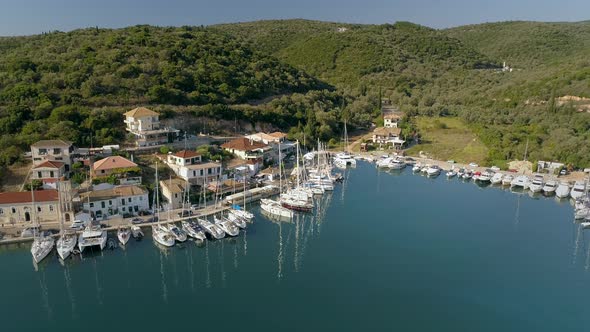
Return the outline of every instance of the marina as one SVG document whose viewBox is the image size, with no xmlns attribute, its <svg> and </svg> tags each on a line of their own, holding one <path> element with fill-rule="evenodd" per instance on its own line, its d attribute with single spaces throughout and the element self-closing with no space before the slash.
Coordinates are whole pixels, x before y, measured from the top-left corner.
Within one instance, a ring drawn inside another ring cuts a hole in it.
<svg viewBox="0 0 590 332">
<path fill-rule="evenodd" d="M 236 236 L 213 241 L 187 241 L 168 248 L 153 243 L 150 228 L 143 228 L 146 236 L 143 240 L 130 239 L 127 246 L 110 250 L 90 250 L 82 256 L 77 255 L 60 265 L 53 253 L 38 265 L 38 271 L 24 261 L 30 260 L 29 245 L 25 243 L 0 247 L 0 264 L 12 273 L 0 274 L 3 295 L 15 301 L 3 301 L 0 308 L 12 320 L 7 324 L 29 329 L 40 323 L 50 329 L 59 327 L 65 319 L 79 325 L 97 314 L 110 315 L 123 306 L 126 315 L 143 319 L 122 321 L 122 326 L 137 329 L 165 328 L 168 323 L 159 319 L 161 312 L 181 312 L 189 308 L 208 318 L 200 321 L 201 328 L 234 329 L 237 323 L 223 319 L 218 306 L 224 305 L 223 313 L 240 315 L 240 323 L 261 330 L 285 324 L 293 330 L 305 329 L 308 324 L 297 317 L 323 312 L 317 325 L 348 330 L 359 328 L 366 319 L 386 330 L 393 318 L 399 328 L 425 330 L 518 330 L 554 331 L 567 324 L 575 330 L 583 330 L 590 322 L 585 312 L 586 295 L 590 289 L 590 239 L 581 224 L 575 223 L 570 201 L 502 189 L 488 185 L 484 187 L 446 178 L 413 175 L 410 168 L 400 171 L 378 171 L 373 164 L 359 162 L 356 169 L 345 171 L 343 184 L 335 186 L 333 192 L 316 197 L 313 213 L 296 213 L 286 221 L 267 217 L 257 205 L 250 206 L 255 220 Z M 540 309 L 554 314 L 540 325 L 534 314 Z M 342 312 L 364 312 L 365 319 L 359 320 Z M 175 324 L 175 328 L 192 327 L 191 322 L 182 320 Z M 24 310 L 35 316 L 35 322 L 17 313 Z M 475 319 L 467 324 L 459 319 L 466 313 Z M 103 330 L 100 326 L 90 325 L 88 331 Z M 108 237 L 117 236 L 114 228 Z"/>
</svg>

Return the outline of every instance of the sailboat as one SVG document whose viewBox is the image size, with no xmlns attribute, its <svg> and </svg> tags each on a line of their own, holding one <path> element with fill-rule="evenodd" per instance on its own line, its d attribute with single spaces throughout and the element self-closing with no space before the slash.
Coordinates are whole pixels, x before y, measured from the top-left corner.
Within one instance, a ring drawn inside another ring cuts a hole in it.
<svg viewBox="0 0 590 332">
<path fill-rule="evenodd" d="M 280 202 L 283 207 L 296 211 L 309 212 L 314 208 L 313 201 L 310 201 L 310 198 L 313 197 L 313 193 L 311 191 L 305 190 L 305 188 L 301 186 L 300 176 L 299 153 L 300 155 L 299 147 L 299 143 L 297 140 L 296 145 L 297 149 L 296 154 L 296 176 L 297 178 L 296 183 L 296 187 L 287 191 L 287 192 L 280 195 Z"/>
<path fill-rule="evenodd" d="M 58 189 L 58 199 L 59 205 L 58 210 L 58 214 L 60 222 L 60 236 L 56 243 L 56 247 L 59 257 L 63 260 L 67 259 L 71 254 L 75 248 L 77 241 L 77 236 L 74 231 L 69 231 L 64 228 L 63 219 L 63 215 L 62 215 L 64 203 L 62 194 L 66 188 L 68 187 L 64 188 L 65 183 L 61 182 L 57 182 Z M 70 199 L 66 198 L 66 203 Z"/>
<path fill-rule="evenodd" d="M 33 243 L 31 247 L 31 252 L 35 265 L 41 261 L 48 256 L 48 254 L 52 251 L 55 241 L 53 237 L 43 234 L 39 234 L 39 225 L 38 221 L 36 217 L 36 211 L 34 193 L 34 189 L 31 183 L 32 208 L 33 220 L 36 224 L 36 228 L 34 228 L 34 239 Z"/>
<path fill-rule="evenodd" d="M 159 225 L 153 225 L 152 228 L 152 235 L 155 242 L 166 247 L 170 247 L 174 246 L 175 242 L 175 238 L 174 237 L 170 232 Z"/>
<path fill-rule="evenodd" d="M 131 236 L 131 231 L 129 227 L 123 226 L 125 227 L 119 227 L 117 231 L 117 237 L 119 241 L 122 245 L 126 245 L 126 244 L 129 240 Z"/>
<path fill-rule="evenodd" d="M 346 121 L 345 119 L 344 124 L 344 135 L 345 151 L 336 154 L 334 158 L 334 165 L 335 165 L 340 168 L 345 168 L 348 166 L 356 167 L 356 159 L 348 152 L 349 150 L 349 146 Z"/>
<path fill-rule="evenodd" d="M 233 237 L 238 235 L 239 233 L 239 228 L 232 222 L 228 219 L 225 218 L 221 216 L 220 217 L 214 216 L 215 225 L 216 225 L 222 229 L 226 234 Z"/>
<path fill-rule="evenodd" d="M 277 216 L 291 218 L 293 217 L 293 211 L 290 210 L 282 206 L 280 202 L 272 199 L 262 199 L 260 205 L 262 210 L 267 212 L 272 215 Z M 280 142 L 279 144 L 279 193 L 282 194 L 282 160 L 281 155 Z"/>
<path fill-rule="evenodd" d="M 182 220 L 181 222 L 181 226 L 183 230 L 187 233 L 187 235 L 197 240 L 203 241 L 206 240 L 206 235 L 203 228 L 195 221 L 193 220 Z"/>
<path fill-rule="evenodd" d="M 198 219 L 199 224 L 202 226 L 206 233 L 210 234 L 214 239 L 221 239 L 225 237 L 225 232 L 217 225 L 212 223 L 205 219 Z"/>
<path fill-rule="evenodd" d="M 236 214 L 235 215 L 231 209 L 228 213 L 228 215 L 227 219 L 228 219 L 241 229 L 245 229 L 247 226 L 246 220 L 240 216 Z"/>
<path fill-rule="evenodd" d="M 173 223 L 170 223 L 166 225 L 162 225 L 161 227 L 169 232 L 174 237 L 176 241 L 181 242 L 183 242 L 187 240 L 187 233 L 185 232 Z"/>
</svg>

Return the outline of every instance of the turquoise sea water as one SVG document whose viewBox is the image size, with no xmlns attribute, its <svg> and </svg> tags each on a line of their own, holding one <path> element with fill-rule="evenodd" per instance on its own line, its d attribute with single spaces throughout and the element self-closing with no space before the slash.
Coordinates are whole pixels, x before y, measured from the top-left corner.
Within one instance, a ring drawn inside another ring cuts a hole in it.
<svg viewBox="0 0 590 332">
<path fill-rule="evenodd" d="M 573 223 L 573 210 L 569 202 L 514 193 L 494 187 L 481 188 L 474 184 L 440 177 L 433 179 L 411 174 L 409 169 L 399 173 L 378 172 L 373 165 L 363 163 L 349 172 L 347 181 L 319 202 L 321 211 L 313 215 L 300 215 L 291 223 L 270 222 L 254 207 L 257 216 L 254 224 L 237 238 L 211 242 L 201 247 L 191 242 L 166 250 L 156 247 L 149 236 L 139 242 L 131 240 L 126 249 L 106 251 L 70 260 L 62 267 L 55 253 L 34 270 L 28 246 L 0 248 L 0 316 L 4 331 L 75 331 L 135 330 L 164 331 L 181 329 L 227 331 L 377 330 L 391 331 L 587 331 L 590 327 L 590 236 Z"/>
</svg>

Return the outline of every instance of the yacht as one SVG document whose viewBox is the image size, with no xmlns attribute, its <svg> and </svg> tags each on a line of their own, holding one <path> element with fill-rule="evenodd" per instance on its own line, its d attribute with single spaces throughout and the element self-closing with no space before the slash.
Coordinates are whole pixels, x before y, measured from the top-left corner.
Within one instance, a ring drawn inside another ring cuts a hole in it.
<svg viewBox="0 0 590 332">
<path fill-rule="evenodd" d="M 529 186 L 529 188 L 533 193 L 537 193 L 542 191 L 544 186 L 544 180 L 542 175 L 535 175 L 532 181 Z"/>
<path fill-rule="evenodd" d="M 510 184 L 511 188 L 517 187 L 516 188 L 528 189 L 529 185 L 529 179 L 528 177 L 524 175 L 520 175 L 513 179 Z"/>
<path fill-rule="evenodd" d="M 227 219 L 228 219 L 241 229 L 245 229 L 247 225 L 246 222 L 246 220 L 241 217 L 234 214 L 229 211 Z"/>
<path fill-rule="evenodd" d="M 405 168 L 406 167 L 406 163 L 404 161 L 397 158 L 393 158 L 389 163 L 389 168 L 395 170 L 400 170 Z"/>
<path fill-rule="evenodd" d="M 99 246 L 102 251 L 106 245 L 107 239 L 107 232 L 104 230 L 102 230 L 99 224 L 90 223 L 78 237 L 78 247 L 80 252 L 82 253 L 86 247 Z"/>
<path fill-rule="evenodd" d="M 77 236 L 75 232 L 69 231 L 63 231 L 56 243 L 56 247 L 59 257 L 63 260 L 67 259 L 71 254 L 75 248 L 77 243 Z"/>
<path fill-rule="evenodd" d="M 542 190 L 547 195 L 551 195 L 555 193 L 558 186 L 558 185 L 557 181 L 553 180 L 550 180 L 546 182 Z"/>
<path fill-rule="evenodd" d="M 215 239 L 221 239 L 225 237 L 225 232 L 217 225 L 212 223 L 207 220 L 203 219 L 198 219 L 199 224 L 203 227 L 204 231 L 209 234 Z"/>
<path fill-rule="evenodd" d="M 174 246 L 175 242 L 175 237 L 166 229 L 160 225 L 152 225 L 152 234 L 153 238 L 156 243 L 166 247 L 170 247 Z"/>
<path fill-rule="evenodd" d="M 132 225 L 131 228 L 131 232 L 133 237 L 136 239 L 142 238 L 144 235 L 144 234 L 141 229 L 142 228 L 136 225 Z"/>
<path fill-rule="evenodd" d="M 498 172 L 494 174 L 490 180 L 491 184 L 500 184 L 502 182 L 504 175 L 502 173 Z"/>
<path fill-rule="evenodd" d="M 204 229 L 196 222 L 192 220 L 183 220 L 181 223 L 182 228 L 187 234 L 189 236 L 195 239 L 202 241 L 206 240 L 206 235 Z"/>
<path fill-rule="evenodd" d="M 222 229 L 226 234 L 233 237 L 238 235 L 239 233 L 239 228 L 232 222 L 228 219 L 221 217 L 214 216 L 215 225 L 216 225 Z"/>
<path fill-rule="evenodd" d="M 278 202 L 274 200 L 270 199 L 261 199 L 261 209 L 269 213 L 269 214 L 281 217 L 292 218 L 293 216 L 293 211 L 289 209 L 284 207 Z"/>
<path fill-rule="evenodd" d="M 556 196 L 559 198 L 567 198 L 570 194 L 570 186 L 568 182 L 560 182 L 556 190 Z"/>
<path fill-rule="evenodd" d="M 117 231 L 117 237 L 119 241 L 122 245 L 126 245 L 126 244 L 129 240 L 131 236 L 131 231 L 129 227 L 120 227 Z"/>
<path fill-rule="evenodd" d="M 176 241 L 181 242 L 185 242 L 187 239 L 187 234 L 173 223 L 169 223 L 168 225 L 162 227 L 168 230 L 172 235 L 175 239 Z"/>
<path fill-rule="evenodd" d="M 347 166 L 356 167 L 356 161 L 353 156 L 346 152 L 342 152 L 335 155 L 334 159 L 334 163 L 337 167 L 342 168 L 346 168 Z"/>
<path fill-rule="evenodd" d="M 436 165 L 433 165 L 429 167 L 426 172 L 428 176 L 438 176 L 441 172 L 441 171 L 440 167 Z"/>
<path fill-rule="evenodd" d="M 385 158 L 381 159 L 376 162 L 377 167 L 382 168 L 389 168 L 390 166 L 390 162 L 394 159 L 390 157 Z"/>
<path fill-rule="evenodd" d="M 31 247 L 31 253 L 33 257 L 34 263 L 38 263 L 48 256 L 48 255 L 52 250 L 54 246 L 55 242 L 54 238 L 48 235 L 42 234 L 43 235 L 35 237 L 35 238 Z"/>
<path fill-rule="evenodd" d="M 287 197 L 281 197 L 280 202 L 282 206 L 288 209 L 296 211 L 307 212 L 311 212 L 313 208 L 313 204 L 307 201 L 302 200 L 291 197 L 285 196 Z"/>
<path fill-rule="evenodd" d="M 573 199 L 577 199 L 582 197 L 584 194 L 586 189 L 586 185 L 585 182 L 579 181 L 577 181 L 574 185 L 570 193 L 570 194 Z"/>
<path fill-rule="evenodd" d="M 504 176 L 502 180 L 502 185 L 505 186 L 511 185 L 511 184 L 514 179 L 514 177 L 512 175 L 508 174 Z"/>
</svg>

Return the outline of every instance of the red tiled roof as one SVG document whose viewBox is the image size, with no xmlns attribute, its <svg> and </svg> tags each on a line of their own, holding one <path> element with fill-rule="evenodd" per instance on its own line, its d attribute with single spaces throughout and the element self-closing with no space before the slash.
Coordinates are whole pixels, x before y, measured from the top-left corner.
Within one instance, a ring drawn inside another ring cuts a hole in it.
<svg viewBox="0 0 590 332">
<path fill-rule="evenodd" d="M 147 116 L 155 116 L 159 115 L 158 113 L 144 107 L 138 107 L 123 114 L 126 116 L 135 118 Z"/>
<path fill-rule="evenodd" d="M 228 142 L 224 143 L 221 147 L 227 149 L 237 150 L 242 151 L 251 151 L 257 149 L 262 149 L 266 147 L 267 147 L 267 145 L 263 143 L 250 140 L 246 138 L 242 137 L 243 138 L 238 138 Z"/>
<path fill-rule="evenodd" d="M 287 137 L 287 134 L 280 132 L 275 132 L 268 134 L 269 135 L 279 139 L 282 138 Z"/>
<path fill-rule="evenodd" d="M 34 167 L 34 169 L 43 168 L 53 168 L 58 169 L 62 167 L 63 167 L 64 163 L 63 162 L 46 160 L 40 164 Z"/>
<path fill-rule="evenodd" d="M 0 192 L 0 204 L 13 204 L 32 203 L 32 196 L 31 192 Z M 47 202 L 58 201 L 58 194 L 57 190 L 38 190 L 34 192 L 34 196 L 35 202 Z"/>
<path fill-rule="evenodd" d="M 123 157 L 119 156 L 111 156 L 100 160 L 94 163 L 93 168 L 94 171 L 101 170 L 106 170 L 122 168 L 137 167 L 137 165 L 131 161 Z"/>
<path fill-rule="evenodd" d="M 183 150 L 174 154 L 175 157 L 184 158 L 191 158 L 200 156 L 200 154 L 194 151 L 187 150 Z"/>
</svg>

